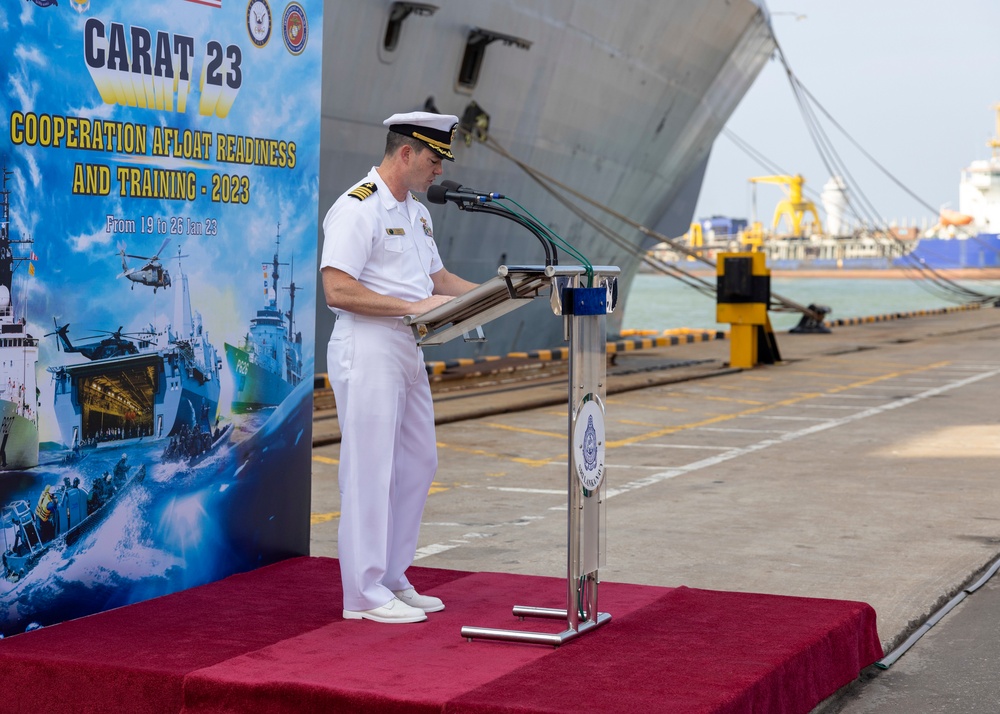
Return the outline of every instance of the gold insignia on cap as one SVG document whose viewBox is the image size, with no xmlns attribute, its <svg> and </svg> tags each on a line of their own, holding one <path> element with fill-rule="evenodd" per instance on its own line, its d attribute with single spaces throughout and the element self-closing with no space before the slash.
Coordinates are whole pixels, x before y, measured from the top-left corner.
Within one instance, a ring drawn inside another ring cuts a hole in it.
<svg viewBox="0 0 1000 714">
<path fill-rule="evenodd" d="M 450 141 L 446 144 L 443 142 L 435 140 L 423 134 L 413 131 L 412 136 L 422 142 L 442 156 L 453 160 L 453 155 L 450 149 Z"/>
<path fill-rule="evenodd" d="M 368 182 L 360 185 L 348 193 L 348 195 L 362 201 L 369 197 L 377 191 L 377 185 L 373 182 Z"/>
</svg>

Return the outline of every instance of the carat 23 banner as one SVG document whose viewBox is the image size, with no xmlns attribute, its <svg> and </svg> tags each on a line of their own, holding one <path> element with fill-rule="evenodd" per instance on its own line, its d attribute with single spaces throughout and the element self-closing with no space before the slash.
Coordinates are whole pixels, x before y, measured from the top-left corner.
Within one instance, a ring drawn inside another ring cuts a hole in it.
<svg viewBox="0 0 1000 714">
<path fill-rule="evenodd" d="M 0 219 L 0 546 L 0 637 L 191 587 L 308 551 L 312 390 L 314 357 L 322 32 L 322 0 L 162 0 L 21 0 L 0 4 L 0 75 L 0 160 L 3 210 Z"/>
</svg>

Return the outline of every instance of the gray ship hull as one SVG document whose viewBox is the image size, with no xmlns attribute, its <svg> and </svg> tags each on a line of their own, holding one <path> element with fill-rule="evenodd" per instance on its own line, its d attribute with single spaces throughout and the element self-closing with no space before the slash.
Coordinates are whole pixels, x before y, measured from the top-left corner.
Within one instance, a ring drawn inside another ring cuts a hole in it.
<svg viewBox="0 0 1000 714">
<path fill-rule="evenodd" d="M 598 0 L 464 2 L 440 0 L 436 14 L 405 19 L 393 50 L 385 49 L 389 5 L 337 1 L 324 5 L 324 76 L 320 211 L 321 219 L 335 199 L 379 161 L 386 137 L 381 120 L 395 112 L 422 109 L 429 98 L 437 110 L 462 116 L 472 100 L 489 114 L 489 136 L 518 159 L 636 222 L 673 235 L 684 233 L 690 222 L 712 143 L 774 48 L 765 10 L 750 0 L 711 0 L 695 3 L 672 0 L 634 0 L 613 4 Z M 640 261 L 633 251 L 647 248 L 652 241 L 636 230 L 585 207 L 622 236 L 632 250 L 615 245 L 533 180 L 526 172 L 485 144 L 456 142 L 456 162 L 445 166 L 445 177 L 479 189 L 500 191 L 513 197 L 597 264 L 621 266 L 619 293 L 625 299 Z M 495 275 L 499 264 L 541 264 L 544 255 L 534 238 L 507 221 L 459 211 L 452 205 L 431 207 L 436 241 L 448 270 L 480 283 Z M 424 352 L 429 361 L 559 346 L 563 327 L 543 299 L 487 326 L 485 343 L 452 342 Z M 487 46 L 474 87 L 462 86 L 459 77 L 472 27 L 530 42 L 527 50 L 498 41 Z M 318 310 L 317 335 L 321 345 L 330 333 L 334 318 L 328 310 Z M 615 333 L 625 305 L 622 300 L 608 330 Z M 317 351 L 317 371 L 326 372 L 325 348 Z"/>
</svg>

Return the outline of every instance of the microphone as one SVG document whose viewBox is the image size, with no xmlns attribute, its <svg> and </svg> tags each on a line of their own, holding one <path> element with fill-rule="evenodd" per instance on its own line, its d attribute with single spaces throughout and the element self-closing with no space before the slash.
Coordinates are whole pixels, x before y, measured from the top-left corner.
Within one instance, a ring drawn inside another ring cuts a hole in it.
<svg viewBox="0 0 1000 714">
<path fill-rule="evenodd" d="M 451 191 L 468 194 L 473 194 L 479 196 L 487 196 L 490 200 L 505 199 L 506 196 L 497 192 L 484 192 L 458 184 L 457 182 L 449 180 L 445 180 L 441 182 L 442 186 Z"/>
<path fill-rule="evenodd" d="M 429 187 L 426 192 L 426 198 L 428 202 L 436 204 L 444 204 L 449 201 L 456 203 L 461 208 L 469 204 L 482 204 L 492 200 L 490 196 L 474 194 L 450 190 L 439 184 L 434 184 Z"/>
</svg>

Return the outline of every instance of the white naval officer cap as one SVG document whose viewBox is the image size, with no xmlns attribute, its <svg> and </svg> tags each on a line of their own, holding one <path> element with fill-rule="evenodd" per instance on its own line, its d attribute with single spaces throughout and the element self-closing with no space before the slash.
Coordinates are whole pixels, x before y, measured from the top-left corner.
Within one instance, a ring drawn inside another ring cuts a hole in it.
<svg viewBox="0 0 1000 714">
<path fill-rule="evenodd" d="M 443 158 L 454 162 L 451 147 L 459 120 L 456 115 L 444 115 L 421 111 L 394 114 L 382 123 L 392 132 L 417 139 Z"/>
</svg>

